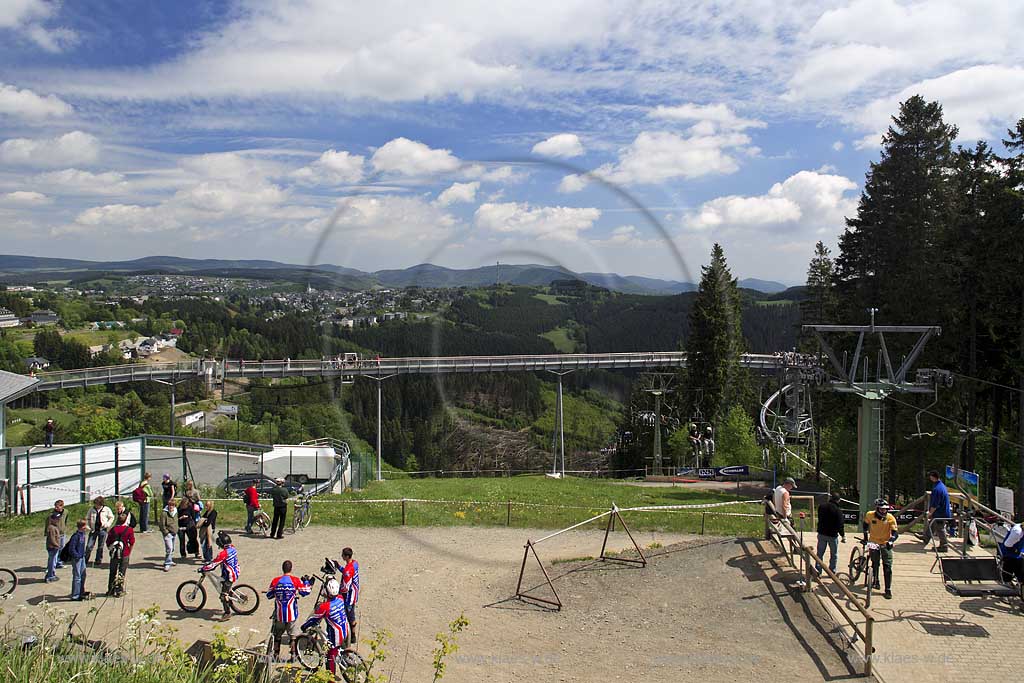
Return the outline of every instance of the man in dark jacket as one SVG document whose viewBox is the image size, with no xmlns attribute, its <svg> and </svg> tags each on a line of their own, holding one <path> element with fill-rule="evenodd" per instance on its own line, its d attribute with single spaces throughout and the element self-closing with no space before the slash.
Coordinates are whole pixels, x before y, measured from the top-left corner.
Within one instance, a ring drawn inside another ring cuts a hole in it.
<svg viewBox="0 0 1024 683">
<path fill-rule="evenodd" d="M 116 524 L 110 531 L 107 536 L 106 544 L 108 548 L 110 557 L 110 567 L 108 583 L 108 595 L 112 597 L 120 597 L 124 591 L 126 571 L 128 567 L 130 554 L 135 543 L 134 531 L 128 524 L 128 515 L 123 513 L 118 516 Z"/>
<path fill-rule="evenodd" d="M 282 478 L 277 478 L 275 487 L 270 492 L 273 504 L 273 516 L 270 537 L 279 539 L 283 538 L 283 533 L 287 509 L 287 500 L 289 496 L 289 492 L 283 485 L 285 480 Z"/>
<path fill-rule="evenodd" d="M 830 552 L 829 567 L 833 573 L 837 570 L 838 552 L 838 543 L 840 536 L 845 544 L 845 533 L 842 513 L 838 505 L 840 498 L 839 493 L 832 493 L 827 501 L 821 504 L 818 509 L 817 532 L 817 555 L 819 562 L 815 564 L 818 574 L 823 573 L 820 561 L 824 559 L 824 554 L 827 546 Z"/>
<path fill-rule="evenodd" d="M 72 574 L 71 600 L 84 600 L 89 594 L 85 591 L 86 565 L 85 556 L 88 530 L 86 520 L 78 520 L 77 525 L 77 531 L 72 536 L 69 542 L 69 553 L 71 558 Z"/>
</svg>

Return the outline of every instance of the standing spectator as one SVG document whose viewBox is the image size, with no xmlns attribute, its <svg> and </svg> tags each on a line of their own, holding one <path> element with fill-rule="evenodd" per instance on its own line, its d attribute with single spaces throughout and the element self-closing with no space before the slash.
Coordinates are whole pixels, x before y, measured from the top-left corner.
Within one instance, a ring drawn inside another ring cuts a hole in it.
<svg viewBox="0 0 1024 683">
<path fill-rule="evenodd" d="M 165 506 L 162 510 L 159 518 L 158 527 L 163 538 L 165 551 L 164 568 L 164 572 L 169 571 L 170 567 L 175 566 L 173 561 L 174 541 L 178 531 L 178 525 L 176 501 L 172 498 Z"/>
<path fill-rule="evenodd" d="M 77 525 L 77 531 L 71 536 L 69 551 L 72 567 L 72 575 L 71 600 L 79 601 L 85 599 L 89 594 L 85 591 L 86 569 L 86 562 L 85 558 L 87 537 L 87 524 L 85 520 L 78 520 Z"/>
<path fill-rule="evenodd" d="M 884 596 L 887 600 L 892 598 L 891 586 L 892 582 L 893 547 L 895 541 L 898 537 L 898 527 L 895 517 L 889 512 L 890 506 L 884 498 L 880 498 L 875 501 L 875 509 L 866 513 L 863 522 L 863 527 L 867 540 L 878 545 L 880 549 L 871 553 L 870 559 L 874 576 L 872 587 L 878 590 L 879 586 L 878 576 L 879 562 L 882 562 L 885 589 Z"/>
<path fill-rule="evenodd" d="M 190 498 L 186 497 L 182 497 L 177 507 L 177 519 L 179 542 L 179 551 L 182 559 L 186 558 L 189 553 L 198 553 L 197 536 L 193 508 L 193 504 Z"/>
<path fill-rule="evenodd" d="M 296 652 L 296 639 L 298 635 L 298 615 L 297 602 L 299 596 L 308 596 L 311 592 L 311 585 L 291 574 L 293 566 L 291 560 L 285 560 L 282 565 L 282 575 L 273 579 L 266 594 L 268 599 L 275 599 L 275 607 L 273 615 L 272 634 L 274 645 L 274 658 L 279 659 L 282 636 L 287 633 L 289 637 L 291 654 L 293 660 Z"/>
<path fill-rule="evenodd" d="M 787 477 L 782 484 L 773 491 L 773 503 L 777 515 L 780 519 L 791 520 L 792 514 L 791 491 L 795 488 L 796 484 L 795 480 L 791 477 Z"/>
<path fill-rule="evenodd" d="M 113 597 L 120 597 L 125 590 L 125 575 L 128 567 L 130 555 L 135 542 L 134 530 L 128 525 L 127 514 L 123 513 L 117 517 L 117 524 L 112 528 L 107 537 L 106 543 L 108 547 L 110 556 L 110 563 L 107 595 Z"/>
<path fill-rule="evenodd" d="M 183 497 L 188 497 L 193 499 L 193 501 L 199 501 L 201 497 L 192 480 L 186 480 L 182 494 Z"/>
<path fill-rule="evenodd" d="M 356 610 L 360 589 L 360 572 L 359 563 L 353 559 L 353 550 L 349 547 L 345 547 L 342 552 L 342 558 L 346 565 L 342 569 L 342 578 L 341 585 L 347 617 L 350 626 L 352 641 L 358 641 L 357 629 L 358 619 Z"/>
<path fill-rule="evenodd" d="M 287 510 L 287 500 L 289 496 L 289 492 L 283 485 L 285 480 L 279 477 L 275 481 L 276 484 L 270 493 L 273 503 L 273 517 L 270 536 L 277 539 L 282 539 Z"/>
<path fill-rule="evenodd" d="M 169 473 L 165 473 L 162 478 L 162 501 L 165 508 L 169 501 L 177 497 L 176 485 Z"/>
<path fill-rule="evenodd" d="M 54 441 L 54 437 L 56 429 L 56 425 L 53 419 L 47 419 L 47 420 L 44 426 L 45 442 L 45 447 L 48 448 L 52 447 Z"/>
<path fill-rule="evenodd" d="M 833 573 L 837 570 L 838 554 L 838 542 L 840 536 L 845 544 L 846 539 L 843 516 L 839 507 L 840 497 L 838 493 L 833 492 L 827 500 L 818 507 L 817 532 L 817 556 L 819 560 L 816 564 L 816 569 L 820 575 L 822 571 L 820 560 L 824 560 L 824 554 L 827 547 L 830 552 L 829 567 Z"/>
<path fill-rule="evenodd" d="M 937 550 L 941 552 L 948 552 L 947 526 L 952 515 L 948 490 L 942 481 L 937 471 L 933 470 L 927 474 L 932 488 L 930 496 L 928 513 L 926 517 L 925 535 L 924 540 L 926 544 L 931 542 L 933 533 L 937 534 L 939 542 Z M 942 520 L 941 522 L 933 520 Z"/>
<path fill-rule="evenodd" d="M 216 522 L 218 513 L 216 509 L 214 501 L 209 501 L 202 513 L 198 525 L 198 533 L 201 540 L 202 553 L 204 561 L 208 563 L 212 561 L 213 557 L 213 548 L 215 541 Z"/>
<path fill-rule="evenodd" d="M 94 546 L 96 547 L 94 567 L 98 567 L 102 563 L 103 555 L 103 550 L 108 532 L 115 522 L 112 511 L 106 506 L 104 497 L 100 496 L 93 500 L 94 506 L 88 511 L 86 519 L 89 532 L 88 541 L 86 549 L 86 562 L 88 562 Z"/>
<path fill-rule="evenodd" d="M 138 520 L 135 515 L 125 504 L 122 499 L 118 499 L 115 504 L 114 514 L 115 518 L 125 515 L 127 520 L 127 525 L 131 527 L 134 531 L 138 524 Z"/>
<path fill-rule="evenodd" d="M 154 497 L 154 493 L 150 484 L 151 474 L 147 471 L 143 476 L 142 480 L 137 488 L 133 493 L 133 499 L 139 506 L 139 529 L 140 533 L 149 533 L 150 511 L 150 507 Z"/>
<path fill-rule="evenodd" d="M 46 583 L 57 581 L 56 570 L 56 565 L 58 554 L 61 550 L 59 524 L 60 515 L 56 512 L 51 512 L 47 519 L 46 532 L 46 547 L 48 555 L 45 579 Z"/>
<path fill-rule="evenodd" d="M 252 528 L 256 511 L 260 509 L 259 496 L 256 486 L 256 481 L 252 481 L 243 493 L 243 499 L 246 506 L 247 516 L 245 531 L 250 534 L 254 532 Z"/>
<path fill-rule="evenodd" d="M 57 500 L 54 504 L 53 514 L 59 515 L 58 526 L 60 537 L 59 544 L 61 549 L 66 545 L 66 528 L 67 512 L 65 509 L 65 504 L 63 500 Z M 60 559 L 59 554 L 54 568 L 61 569 L 65 564 Z M 49 525 L 49 518 L 45 524 Z"/>
</svg>

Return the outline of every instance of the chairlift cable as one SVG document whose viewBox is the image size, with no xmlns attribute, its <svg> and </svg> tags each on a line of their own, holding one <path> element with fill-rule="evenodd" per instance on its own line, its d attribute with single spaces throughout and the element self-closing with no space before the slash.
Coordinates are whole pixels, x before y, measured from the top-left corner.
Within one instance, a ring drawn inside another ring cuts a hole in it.
<svg viewBox="0 0 1024 683">
<path fill-rule="evenodd" d="M 886 399 L 930 415 L 938 419 L 949 423 L 964 429 L 971 430 L 980 428 L 971 427 L 954 419 L 928 410 L 924 410 L 917 406 L 895 398 L 890 395 Z M 1006 445 L 1018 448 L 1024 447 L 1020 444 L 999 436 L 987 431 L 980 432 L 998 440 L 1002 443 Z"/>
</svg>

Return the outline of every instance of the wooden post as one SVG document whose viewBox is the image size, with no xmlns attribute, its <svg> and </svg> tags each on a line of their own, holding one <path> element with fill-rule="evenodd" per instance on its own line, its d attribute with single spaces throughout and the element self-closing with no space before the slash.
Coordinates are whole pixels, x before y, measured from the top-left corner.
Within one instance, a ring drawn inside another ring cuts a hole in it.
<svg viewBox="0 0 1024 683">
<path fill-rule="evenodd" d="M 507 505 L 507 515 L 506 526 L 511 526 L 511 514 L 512 504 L 511 500 L 508 500 Z"/>
<path fill-rule="evenodd" d="M 706 512 L 702 510 L 701 517 L 701 528 L 700 535 L 704 535 L 705 533 L 705 526 Z"/>
<path fill-rule="evenodd" d="M 401 521 L 402 526 L 406 526 L 406 500 L 404 497 L 401 502 L 402 518 L 402 523 Z"/>
<path fill-rule="evenodd" d="M 872 659 L 874 650 L 873 645 L 873 625 L 874 619 L 872 615 L 866 618 L 865 627 L 865 641 L 864 645 L 865 651 L 865 658 L 864 673 L 865 677 L 871 677 L 872 673 Z"/>
</svg>

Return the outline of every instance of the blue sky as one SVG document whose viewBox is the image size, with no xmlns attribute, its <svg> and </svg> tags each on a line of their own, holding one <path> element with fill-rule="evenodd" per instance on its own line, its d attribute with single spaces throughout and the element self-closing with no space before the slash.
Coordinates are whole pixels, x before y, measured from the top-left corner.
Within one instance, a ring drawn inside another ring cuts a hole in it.
<svg viewBox="0 0 1024 683">
<path fill-rule="evenodd" d="M 816 239 L 833 246 L 855 202 L 879 138 L 899 101 L 916 92 L 941 102 L 965 145 L 982 138 L 995 142 L 1024 112 L 1024 51 L 1015 31 L 1024 24 L 1024 4 L 1000 2 L 846 0 L 817 3 L 774 1 L 716 3 L 646 0 L 345 2 L 334 0 L 167 3 L 0 1 L 0 252 L 105 259 L 163 254 L 334 263 L 367 270 L 407 266 L 427 260 L 457 268 L 496 262 L 550 262 L 581 270 L 695 280 L 713 242 L 721 241 L 736 275 L 800 283 Z"/>
</svg>

